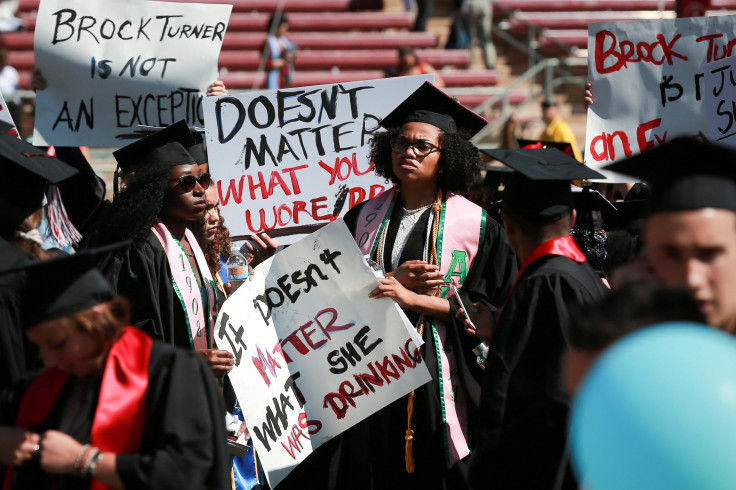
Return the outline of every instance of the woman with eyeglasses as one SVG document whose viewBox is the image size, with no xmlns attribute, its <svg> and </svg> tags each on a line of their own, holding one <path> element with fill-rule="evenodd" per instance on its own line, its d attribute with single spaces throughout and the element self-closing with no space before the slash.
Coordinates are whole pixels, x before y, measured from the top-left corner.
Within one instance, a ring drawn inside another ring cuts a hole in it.
<svg viewBox="0 0 736 490">
<path fill-rule="evenodd" d="M 482 375 L 474 349 L 479 341 L 465 332 L 461 322 L 455 319 L 457 307 L 452 300 L 454 286 L 458 289 L 465 305 L 484 301 L 494 313 L 501 307 L 517 271 L 515 257 L 501 228 L 483 209 L 461 196 L 479 176 L 481 160 L 478 150 L 468 139 L 487 123 L 427 81 L 379 123 L 388 131 L 375 133 L 371 148 L 376 173 L 396 184 L 394 188 L 350 210 L 344 218 L 363 253 L 377 263 L 386 276 L 370 295 L 375 298 L 391 297 L 400 305 L 426 343 L 419 349 L 433 380 L 368 418 L 345 438 L 351 455 L 369 440 L 364 457 L 369 467 L 361 469 L 372 481 L 371 488 L 466 488 L 463 467 L 472 448 Z"/>
<path fill-rule="evenodd" d="M 117 195 L 102 222 L 95 240 L 96 245 L 132 239 L 129 247 L 106 258 L 100 266 L 119 294 L 131 300 L 131 324 L 143 330 L 155 339 L 198 352 L 203 355 L 218 377 L 232 369 L 232 354 L 214 348 L 213 330 L 214 312 L 217 308 L 214 282 L 202 250 L 187 225 L 201 220 L 207 207 L 205 193 L 212 180 L 188 150 L 197 144 L 183 120 L 114 152 L 118 164 L 131 176 L 124 191 Z"/>
</svg>

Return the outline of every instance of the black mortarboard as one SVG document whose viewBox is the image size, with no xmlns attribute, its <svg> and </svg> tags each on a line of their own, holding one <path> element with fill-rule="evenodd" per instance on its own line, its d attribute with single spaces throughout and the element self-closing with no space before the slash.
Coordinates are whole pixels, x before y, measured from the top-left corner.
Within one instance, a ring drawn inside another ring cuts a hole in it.
<svg viewBox="0 0 736 490">
<path fill-rule="evenodd" d="M 573 192 L 574 207 L 579 213 L 584 212 L 590 212 L 594 211 L 599 212 L 615 213 L 617 210 L 616 206 L 605 198 L 600 192 L 588 188 L 584 188 L 579 192 Z"/>
<path fill-rule="evenodd" d="M 632 200 L 628 201 L 619 201 L 615 202 L 616 212 L 602 211 L 603 224 L 604 230 L 614 230 L 618 229 L 625 230 L 638 235 L 643 227 L 648 200 Z"/>
<path fill-rule="evenodd" d="M 23 327 L 27 329 L 44 322 L 79 312 L 111 299 L 115 296 L 115 291 L 95 265 L 101 255 L 110 253 L 130 243 L 124 242 L 93 249 L 86 249 L 71 255 L 63 255 L 48 259 L 29 262 L 2 271 L 3 274 L 22 271 L 26 273 L 25 294 L 23 294 L 22 315 Z"/>
<path fill-rule="evenodd" d="M 471 136 L 478 132 L 488 124 L 487 120 L 466 107 L 431 83 L 425 82 L 402 102 L 378 124 L 385 128 L 400 127 L 409 122 L 420 122 L 430 124 L 439 128 L 446 132 L 453 133 L 459 129 L 469 132 Z"/>
<path fill-rule="evenodd" d="M 49 156 L 36 147 L 14 136 L 7 131 L 13 126 L 0 121 L 0 163 L 3 169 L 4 177 L 2 186 L 4 199 L 25 210 L 31 211 L 41 207 L 49 184 L 56 184 L 78 173 L 77 169 L 54 157 Z"/>
<path fill-rule="evenodd" d="M 123 172 L 128 173 L 152 164 L 187 165 L 197 163 L 187 149 L 195 145 L 196 141 L 192 135 L 186 122 L 182 120 L 177 122 L 113 152 L 118 165 Z"/>
<path fill-rule="evenodd" d="M 727 148 L 691 138 L 678 138 L 645 152 L 609 165 L 605 169 L 628 175 L 648 182 L 652 188 L 649 200 L 649 213 L 661 211 L 681 211 L 708 208 L 718 208 L 736 212 L 736 152 Z"/>
<path fill-rule="evenodd" d="M 579 192 L 572 192 L 573 198 L 573 206 L 577 213 L 577 220 L 574 227 L 584 227 L 596 230 L 603 228 L 601 216 L 605 213 L 615 213 L 617 208 L 599 192 L 586 187 Z"/>
<path fill-rule="evenodd" d="M 521 139 L 517 139 L 517 143 L 521 149 L 532 149 L 555 148 L 570 156 L 574 157 L 572 146 L 569 142 L 556 142 L 537 140 Z"/>
<path fill-rule="evenodd" d="M 573 204 L 572 193 L 570 187 L 572 180 L 605 178 L 601 174 L 581 164 L 573 158 L 554 148 L 542 149 L 510 149 L 480 150 L 517 171 L 506 184 L 503 204 L 522 217 L 534 222 L 548 222 L 557 220 L 570 214 Z"/>
</svg>

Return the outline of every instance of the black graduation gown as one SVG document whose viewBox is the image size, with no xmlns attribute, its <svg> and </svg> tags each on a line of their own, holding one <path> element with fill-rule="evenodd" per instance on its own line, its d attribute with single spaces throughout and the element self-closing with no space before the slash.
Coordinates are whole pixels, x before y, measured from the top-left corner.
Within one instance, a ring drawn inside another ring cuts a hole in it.
<svg viewBox="0 0 736 490">
<path fill-rule="evenodd" d="M 25 281 L 25 272 L 16 272 L 0 275 L 0 388 L 1 396 L 7 396 L 6 389 L 24 380 L 31 371 L 38 375 L 38 370 L 42 367 L 37 347 L 28 340 L 22 328 L 21 315 L 22 287 Z M 0 269 L 6 269 L 33 260 L 33 257 L 4 239 L 0 239 Z"/>
<path fill-rule="evenodd" d="M 131 303 L 131 311 L 130 324 L 142 330 L 154 339 L 190 350 L 191 346 L 185 312 L 173 287 L 173 278 L 167 257 L 162 245 L 153 233 L 149 231 L 145 239 L 134 243 L 122 251 L 114 252 L 103 259 L 99 267 L 119 295 L 126 297 Z"/>
<path fill-rule="evenodd" d="M 568 304 L 585 304 L 600 300 L 608 290 L 590 266 L 562 256 L 545 256 L 534 262 L 524 271 L 500 317 L 490 348 L 484 379 L 481 404 L 482 420 L 479 445 L 470 458 L 471 488 L 553 489 L 558 470 L 565 472 L 562 488 L 575 488 L 574 480 L 564 461 L 568 411 L 570 399 L 562 383 L 563 358 L 567 347 L 565 332 L 569 321 Z"/>
<path fill-rule="evenodd" d="M 413 448 L 416 470 L 412 475 L 405 471 L 405 434 L 407 427 L 407 395 L 401 398 L 370 417 L 347 433 L 352 448 L 362 445 L 367 452 L 364 457 L 371 462 L 365 478 L 372 479 L 372 488 L 387 489 L 391 488 L 452 489 L 465 487 L 466 473 L 465 460 L 459 461 L 449 472 L 445 461 L 444 432 L 435 342 L 430 328 L 425 328 L 424 337 L 425 342 L 420 351 L 433 379 L 415 391 L 412 425 L 414 436 Z M 517 273 L 516 256 L 508 243 L 503 229 L 489 217 L 486 222 L 486 228 L 476 257 L 462 286 L 463 302 L 482 301 L 495 310 L 501 307 L 510 290 Z M 480 400 L 480 383 L 482 374 L 472 350 L 480 341 L 466 333 L 461 323 L 453 318 L 457 310 L 451 301 L 452 324 L 447 326 L 447 348 L 452 349 L 457 363 L 458 374 L 468 407 L 468 435 L 471 451 L 475 445 L 475 428 L 478 423 L 478 411 Z M 431 209 L 424 212 L 409 237 L 399 261 L 421 260 L 431 244 L 426 232 Z M 399 223 L 402 205 L 396 204 L 386 235 L 383 257 L 390 257 Z M 345 222 L 355 236 L 355 224 L 361 206 L 356 206 L 345 215 Z M 410 311 L 405 311 L 412 322 L 416 323 L 420 315 Z M 452 233 L 452 222 L 445 222 L 445 233 Z"/>
<path fill-rule="evenodd" d="M 77 174 L 59 183 L 58 188 L 68 216 L 73 225 L 82 235 L 82 240 L 77 248 L 86 248 L 98 226 L 100 218 L 105 207 L 110 204 L 105 201 L 106 186 L 104 180 L 97 175 L 78 147 L 55 147 L 56 157 L 80 171 Z"/>
<path fill-rule="evenodd" d="M 197 354 L 155 342 L 152 346 L 149 369 L 149 384 L 146 393 L 146 416 L 140 450 L 135 454 L 118 454 L 116 460 L 117 472 L 125 488 L 178 489 L 231 489 L 230 460 L 226 447 L 224 423 L 225 409 L 211 370 Z M 41 471 L 37 461 L 33 461 L 14 471 L 14 489 L 89 489 L 89 482 L 67 475 L 59 479 L 58 486 L 52 487 L 51 477 Z M 89 400 L 82 404 L 68 434 L 82 443 L 90 443 L 90 433 L 99 394 L 99 381 Z M 31 429 L 38 432 L 58 428 L 60 415 L 76 380 L 71 376 L 56 401 L 45 424 Z"/>
</svg>

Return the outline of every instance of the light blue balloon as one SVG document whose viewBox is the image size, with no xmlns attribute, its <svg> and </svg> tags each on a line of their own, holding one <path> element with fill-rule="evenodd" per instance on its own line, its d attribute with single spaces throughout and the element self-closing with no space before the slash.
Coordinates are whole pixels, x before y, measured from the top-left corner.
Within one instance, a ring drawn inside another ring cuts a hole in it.
<svg viewBox="0 0 736 490">
<path fill-rule="evenodd" d="M 696 323 L 668 323 L 650 327 L 627 336 L 608 350 L 596 364 L 584 383 L 574 403 L 571 417 L 570 436 L 573 461 L 581 486 L 587 490 L 630 490 L 634 489 L 701 490 L 736 489 L 736 339 L 722 332 Z"/>
</svg>

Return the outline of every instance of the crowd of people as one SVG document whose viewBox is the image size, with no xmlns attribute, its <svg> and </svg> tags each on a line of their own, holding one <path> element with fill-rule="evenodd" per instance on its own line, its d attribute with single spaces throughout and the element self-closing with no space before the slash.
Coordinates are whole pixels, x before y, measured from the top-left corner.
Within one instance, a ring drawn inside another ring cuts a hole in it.
<svg viewBox="0 0 736 490">
<path fill-rule="evenodd" d="M 657 322 L 687 320 L 733 333 L 736 329 L 736 173 L 732 169 L 733 151 L 691 139 L 677 139 L 609 167 L 646 184 L 627 187 L 619 202 L 609 202 L 605 185 L 580 187 L 603 176 L 554 146 L 554 139 L 481 152 L 470 140 L 487 122 L 427 81 L 383 119 L 370 144 L 376 174 L 394 184 L 389 190 L 350 209 L 342 216 L 362 252 L 385 273 L 369 296 L 396 300 L 425 342 L 419 351 L 433 379 L 318 448 L 277 487 L 390 489 L 579 488 L 569 456 L 567 429 L 571 401 L 587 371 L 604 349 L 632 331 Z M 114 199 L 105 201 L 106 188 L 78 148 L 57 148 L 54 158 L 0 128 L 0 161 L 7 176 L 0 200 L 0 350 L 0 454 L 4 488 L 260 488 L 268 486 L 252 443 L 244 456 L 228 453 L 225 415 L 241 411 L 228 380 L 235 358 L 214 344 L 214 318 L 231 291 L 224 265 L 231 247 L 201 133 L 182 122 L 148 132 L 115 153 Z M 291 70 L 283 18 L 270 21 L 277 34 L 269 43 L 274 75 L 283 78 Z M 277 252 L 277 243 L 264 233 L 246 243 L 252 266 Z M 38 230 L 44 221 L 59 244 L 73 242 L 72 253 L 45 246 Z M 207 95 L 227 94 L 222 82 L 213 82 Z M 554 102 L 547 102 L 549 125 L 555 126 Z M 42 73 L 35 72 L 34 89 L 44 89 Z M 236 436 L 248 431 L 244 421 L 234 430 Z"/>
</svg>

